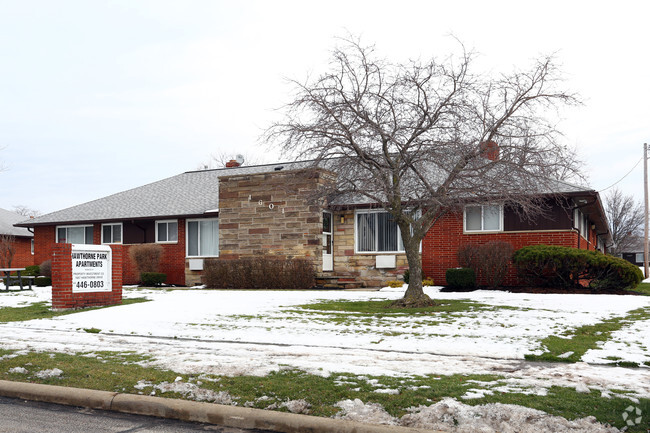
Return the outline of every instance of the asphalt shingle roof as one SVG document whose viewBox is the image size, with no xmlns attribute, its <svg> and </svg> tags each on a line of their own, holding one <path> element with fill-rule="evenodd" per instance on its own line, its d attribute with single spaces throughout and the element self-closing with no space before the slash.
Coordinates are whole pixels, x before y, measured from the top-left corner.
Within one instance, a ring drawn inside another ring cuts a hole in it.
<svg viewBox="0 0 650 433">
<path fill-rule="evenodd" d="M 33 235 L 28 229 L 24 228 L 14 227 L 14 224 L 21 222 L 25 220 L 24 216 L 11 211 L 0 208 L 0 235 L 8 235 L 29 237 L 33 237 Z"/>
<path fill-rule="evenodd" d="M 276 171 L 277 167 L 282 166 L 283 171 L 308 167 L 308 161 L 262 165 L 187 172 L 142 186 L 51 213 L 29 220 L 20 220 L 21 225 L 29 226 L 59 223 L 94 221 L 105 221 L 129 219 L 199 215 L 218 208 L 219 186 L 218 177 L 223 176 L 252 174 Z"/>
<path fill-rule="evenodd" d="M 208 211 L 213 211 L 219 208 L 218 200 L 219 194 L 219 177 L 224 176 L 264 173 L 276 171 L 280 166 L 282 170 L 292 170 L 313 167 L 315 161 L 300 161 L 269 164 L 187 172 L 142 186 L 28 220 L 17 221 L 22 226 L 29 227 L 39 225 L 132 219 L 202 215 Z M 361 205 L 369 203 L 369 198 L 360 196 L 348 196 L 332 203 L 334 204 Z M 557 192 L 571 193 L 588 191 L 588 188 L 557 181 Z M 322 162 L 321 166 L 328 166 Z"/>
</svg>

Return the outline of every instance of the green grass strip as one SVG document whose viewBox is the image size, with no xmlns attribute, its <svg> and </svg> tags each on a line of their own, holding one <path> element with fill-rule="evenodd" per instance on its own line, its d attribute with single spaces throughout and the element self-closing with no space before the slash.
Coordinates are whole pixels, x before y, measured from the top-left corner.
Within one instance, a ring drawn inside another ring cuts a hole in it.
<svg viewBox="0 0 650 433">
<path fill-rule="evenodd" d="M 540 341 L 547 351 L 540 355 L 526 354 L 525 359 L 533 361 L 565 362 L 570 363 L 579 362 L 583 355 L 590 349 L 598 349 L 598 342 L 604 342 L 611 338 L 612 333 L 619 330 L 625 326 L 637 321 L 650 319 L 650 307 L 646 307 L 631 311 L 625 316 L 608 319 L 593 325 L 587 325 L 571 330 L 566 331 L 564 336 L 549 336 Z M 614 360 L 613 364 L 625 366 L 636 366 L 637 364 L 631 363 L 619 362 Z M 572 352 L 569 356 L 559 356 Z"/>
<path fill-rule="evenodd" d="M 91 307 L 83 309 L 78 309 L 57 311 L 53 311 L 48 302 L 39 302 L 23 307 L 6 307 L 0 308 L 0 323 L 19 321 L 24 321 L 36 319 L 49 318 L 76 313 L 80 312 L 131 304 L 150 301 L 146 298 L 131 298 L 122 300 L 122 304 L 116 305 L 95 307 Z"/>
<path fill-rule="evenodd" d="M 330 417 L 341 410 L 335 404 L 342 400 L 357 398 L 367 403 L 380 403 L 391 416 L 402 417 L 412 407 L 432 405 L 446 397 L 452 397 L 471 405 L 491 403 L 515 404 L 542 410 L 550 414 L 572 419 L 594 416 L 599 421 L 621 428 L 626 425 L 621 416 L 631 402 L 626 396 L 629 392 L 612 393 L 611 398 L 603 398 L 599 391 L 593 390 L 589 393 L 578 393 L 575 389 L 552 386 L 545 395 L 535 395 L 525 388 L 505 393 L 497 389 L 509 384 L 504 378 L 496 375 L 459 375 L 441 376 L 433 375 L 404 377 L 382 376 L 363 376 L 347 373 L 334 373 L 326 377 L 290 369 L 273 372 L 266 376 L 239 376 L 233 377 L 205 374 L 183 374 L 146 366 L 150 359 L 133 353 L 99 352 L 88 354 L 71 355 L 56 353 L 13 353 L 0 349 L 0 379 L 94 389 L 136 394 L 149 394 L 154 391 L 154 387 L 134 388 L 142 380 L 155 384 L 175 382 L 178 376 L 186 383 L 217 392 L 227 391 L 236 405 L 263 409 L 288 410 L 281 405 L 288 400 L 305 399 L 311 406 L 311 415 Z M 469 389 L 477 389 L 491 390 L 482 398 L 466 400 L 461 398 Z M 39 378 L 38 372 L 59 368 L 63 373 L 56 377 Z M 187 395 L 155 390 L 157 396 L 188 399 Z M 642 399 L 636 404 L 645 414 L 650 414 L 650 399 Z M 645 433 L 644 429 L 635 427 L 627 431 L 635 433 Z M 382 392 L 391 389 L 394 393 Z"/>
<path fill-rule="evenodd" d="M 647 296 L 650 296 L 650 283 L 640 283 L 636 288 L 631 290 L 634 292 L 640 293 Z"/>
<path fill-rule="evenodd" d="M 450 300 L 438 301 L 439 305 L 423 308 L 390 308 L 393 301 L 389 300 L 361 301 L 333 300 L 331 301 L 325 301 L 295 306 L 299 309 L 332 312 L 360 313 L 377 317 L 387 316 L 406 315 L 410 316 L 419 315 L 427 315 L 435 313 L 450 313 L 471 311 L 481 309 L 491 309 L 494 307 L 468 300 Z"/>
</svg>

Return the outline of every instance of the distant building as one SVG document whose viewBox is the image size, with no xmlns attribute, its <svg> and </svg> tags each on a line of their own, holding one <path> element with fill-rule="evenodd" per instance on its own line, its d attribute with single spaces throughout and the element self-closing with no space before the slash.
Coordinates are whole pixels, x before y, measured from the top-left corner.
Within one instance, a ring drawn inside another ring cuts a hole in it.
<svg viewBox="0 0 650 433">
<path fill-rule="evenodd" d="M 0 208 L 0 236 L 13 236 L 13 244 L 15 252 L 11 263 L 11 267 L 22 267 L 34 265 L 34 235 L 27 228 L 15 227 L 14 224 L 25 221 L 25 217 L 17 213 Z M 0 267 L 9 267 L 6 263 L 0 262 Z"/>
</svg>

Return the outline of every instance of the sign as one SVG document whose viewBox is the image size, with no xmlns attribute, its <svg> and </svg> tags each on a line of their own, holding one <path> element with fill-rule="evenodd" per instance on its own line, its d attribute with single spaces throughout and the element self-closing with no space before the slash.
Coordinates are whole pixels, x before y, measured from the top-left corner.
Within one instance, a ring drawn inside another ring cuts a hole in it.
<svg viewBox="0 0 650 433">
<path fill-rule="evenodd" d="M 106 245 L 94 245 L 72 244 L 71 256 L 72 264 L 72 293 L 102 292 L 112 292 L 112 259 L 110 246 Z"/>
</svg>

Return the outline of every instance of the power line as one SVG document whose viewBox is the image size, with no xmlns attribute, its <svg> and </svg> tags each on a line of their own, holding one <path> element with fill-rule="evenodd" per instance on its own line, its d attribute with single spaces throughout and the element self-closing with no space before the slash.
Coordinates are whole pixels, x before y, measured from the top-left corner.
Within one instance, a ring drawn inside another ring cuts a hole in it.
<svg viewBox="0 0 650 433">
<path fill-rule="evenodd" d="M 643 159 L 643 157 L 642 156 L 633 167 L 621 178 L 618 181 L 611 185 L 606 188 L 600 190 L 599 193 L 611 188 L 619 183 L 627 177 L 638 165 Z"/>
</svg>

